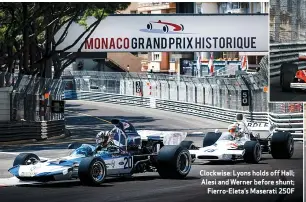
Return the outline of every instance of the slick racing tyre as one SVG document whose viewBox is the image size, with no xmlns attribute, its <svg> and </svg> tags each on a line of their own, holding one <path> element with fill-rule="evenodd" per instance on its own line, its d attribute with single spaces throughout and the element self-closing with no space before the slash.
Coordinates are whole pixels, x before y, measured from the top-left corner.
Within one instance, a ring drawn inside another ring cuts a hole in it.
<svg viewBox="0 0 306 202">
<path fill-rule="evenodd" d="M 182 141 L 180 144 L 180 146 L 186 149 L 195 149 L 195 146 L 193 145 L 193 141 Z"/>
<path fill-rule="evenodd" d="M 192 150 L 196 149 L 195 145 L 193 145 L 193 141 L 182 141 L 180 144 L 181 147 L 186 148 L 184 149 Z M 195 156 L 194 159 L 191 155 L 191 162 L 193 163 L 195 160 Z"/>
<path fill-rule="evenodd" d="M 245 162 L 247 163 L 256 164 L 260 162 L 262 154 L 261 149 L 261 145 L 256 141 L 246 141 L 244 145 L 245 152 L 243 157 Z"/>
<path fill-rule="evenodd" d="M 215 144 L 216 141 L 220 138 L 221 134 L 221 133 L 208 132 L 204 137 L 203 140 L 203 147 L 211 146 L 211 145 Z"/>
<path fill-rule="evenodd" d="M 298 66 L 295 64 L 285 63 L 281 65 L 280 71 L 280 83 L 283 92 L 290 92 L 292 91 L 292 87 L 291 89 L 290 84 L 294 82 L 296 73 L 298 70 Z"/>
<path fill-rule="evenodd" d="M 294 152 L 294 142 L 293 138 L 291 134 L 287 132 L 277 132 L 272 135 L 271 144 L 271 154 L 274 159 L 290 159 L 292 156 Z"/>
<path fill-rule="evenodd" d="M 40 159 L 36 154 L 30 153 L 20 153 L 15 159 L 13 163 L 13 166 L 20 165 L 30 165 L 35 164 L 40 161 Z"/>
<path fill-rule="evenodd" d="M 96 157 L 87 157 L 81 160 L 78 170 L 78 175 L 80 180 L 83 185 L 96 186 L 100 185 L 104 182 L 107 175 L 107 167 L 103 159 Z"/>
<path fill-rule="evenodd" d="M 180 179 L 184 178 L 189 174 L 191 167 L 191 157 L 189 151 L 185 148 L 182 147 L 178 145 L 167 145 L 163 147 L 162 147 L 158 154 L 157 159 L 157 170 L 161 178 L 169 179 Z"/>
</svg>

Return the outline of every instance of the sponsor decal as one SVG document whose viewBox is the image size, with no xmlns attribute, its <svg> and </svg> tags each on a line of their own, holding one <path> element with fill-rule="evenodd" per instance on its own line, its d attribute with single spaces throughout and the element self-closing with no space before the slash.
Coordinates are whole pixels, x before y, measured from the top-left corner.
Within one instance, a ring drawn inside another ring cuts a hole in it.
<svg viewBox="0 0 306 202">
<path fill-rule="evenodd" d="M 124 165 L 124 162 L 119 162 L 119 165 Z"/>
<path fill-rule="evenodd" d="M 147 25 L 146 29 L 140 29 L 139 31 L 143 32 L 161 34 L 193 34 L 191 33 L 184 33 L 184 27 L 182 24 L 178 24 L 170 22 L 167 22 L 159 20 L 157 21 L 150 21 Z"/>
<path fill-rule="evenodd" d="M 186 50 L 197 49 L 242 49 L 256 49 L 256 37 L 215 37 L 171 37 L 167 38 L 163 37 L 151 37 L 145 38 L 141 37 L 125 38 L 116 38 L 112 37 L 106 38 L 105 37 L 99 38 L 89 38 L 85 43 L 85 50 L 123 50 L 140 49 L 144 50 L 153 49 L 165 50 L 170 49 L 182 49 Z"/>
<path fill-rule="evenodd" d="M 255 122 L 251 122 L 247 123 L 247 126 L 250 127 L 269 127 L 269 123 L 265 123 Z"/>
<path fill-rule="evenodd" d="M 203 152 L 213 152 L 217 150 L 214 149 L 208 149 Z"/>
<path fill-rule="evenodd" d="M 126 38 L 122 37 L 118 38 L 111 37 L 107 38 L 89 38 L 85 43 L 85 49 L 89 50 L 92 49 L 104 50 L 105 49 L 109 50 L 113 50 L 120 49 L 118 50 L 133 49 L 161 49 L 159 50 L 168 49 L 212 49 L 210 48 L 219 49 L 229 49 L 227 48 L 241 49 L 256 48 L 256 37 L 217 37 L 213 36 L 209 37 L 181 37 L 182 34 L 196 34 L 194 33 L 184 33 L 184 26 L 181 24 L 177 24 L 170 22 L 164 22 L 160 20 L 156 22 L 149 22 L 146 29 L 141 29 L 138 31 L 157 34 L 180 34 L 180 37 L 171 37 L 167 38 L 158 36 L 145 38 L 141 37 Z M 155 24 L 163 26 L 160 28 L 155 28 Z"/>
</svg>

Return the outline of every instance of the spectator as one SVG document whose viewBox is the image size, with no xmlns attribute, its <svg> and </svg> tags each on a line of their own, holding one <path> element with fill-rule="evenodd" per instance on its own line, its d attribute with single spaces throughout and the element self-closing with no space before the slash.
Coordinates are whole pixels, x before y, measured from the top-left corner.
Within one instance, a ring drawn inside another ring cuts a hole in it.
<svg viewBox="0 0 306 202">
<path fill-rule="evenodd" d="M 130 68 L 128 64 L 127 66 L 127 70 L 129 73 Z"/>
</svg>

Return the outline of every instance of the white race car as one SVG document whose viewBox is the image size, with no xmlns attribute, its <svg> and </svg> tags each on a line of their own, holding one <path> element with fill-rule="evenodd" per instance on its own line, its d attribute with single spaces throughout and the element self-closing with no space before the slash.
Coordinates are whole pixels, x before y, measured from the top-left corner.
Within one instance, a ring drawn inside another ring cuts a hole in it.
<svg viewBox="0 0 306 202">
<path fill-rule="evenodd" d="M 258 163 L 261 159 L 263 153 L 270 153 L 274 159 L 288 159 L 292 157 L 294 150 L 294 141 L 292 135 L 287 132 L 277 132 L 267 123 L 248 123 L 243 120 L 243 115 L 238 113 L 236 125 L 240 128 L 239 137 L 234 138 L 229 132 L 208 132 L 203 139 L 203 147 L 198 147 L 194 146 L 192 141 L 183 141 L 181 145 L 188 148 L 193 160 L 214 161 L 228 161 L 243 160 L 248 163 Z M 260 136 L 267 136 L 261 139 Z"/>
</svg>

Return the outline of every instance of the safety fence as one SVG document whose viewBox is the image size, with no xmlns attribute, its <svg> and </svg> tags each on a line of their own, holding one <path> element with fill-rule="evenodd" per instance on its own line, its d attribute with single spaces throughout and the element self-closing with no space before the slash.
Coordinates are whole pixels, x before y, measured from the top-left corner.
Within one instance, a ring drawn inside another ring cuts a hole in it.
<svg viewBox="0 0 306 202">
<path fill-rule="evenodd" d="M 257 111 L 255 112 L 267 111 L 267 104 L 262 103 L 268 103 L 267 94 L 264 90 L 267 85 L 267 80 L 262 76 L 258 74 L 244 74 L 228 77 L 215 76 L 199 77 L 170 75 L 139 73 L 119 73 L 109 72 L 71 71 L 65 73 L 63 77 L 66 84 L 66 90 L 91 91 L 95 92 L 117 94 L 131 96 L 153 97 L 158 99 L 199 104 L 228 109 L 244 111 Z M 242 94 L 243 92 L 247 92 L 247 101 L 245 101 Z M 243 101 L 247 103 L 242 104 Z"/>
<path fill-rule="evenodd" d="M 11 117 L 11 121 L 18 121 L 22 120 L 31 121 L 39 121 L 60 120 L 64 120 L 64 113 L 53 113 L 50 107 L 52 100 L 62 100 L 62 94 L 64 91 L 64 84 L 62 79 L 54 79 L 42 78 L 38 76 L 34 76 L 18 74 L 12 74 L 5 72 L 0 72 L 0 87 L 11 87 L 12 89 L 10 95 L 11 99 L 10 101 Z M 45 108 L 42 113 L 40 100 L 44 101 Z"/>
<path fill-rule="evenodd" d="M 272 77 L 281 75 L 280 74 L 280 68 L 281 64 L 286 63 L 293 63 L 298 64 L 299 69 L 305 69 L 306 67 L 306 61 L 298 61 L 298 57 L 300 52 L 306 52 L 306 42 L 296 42 L 292 43 L 271 44 L 270 45 L 270 76 Z"/>
<path fill-rule="evenodd" d="M 34 139 L 39 140 L 61 135 L 65 133 L 65 126 L 64 113 L 54 112 L 54 108 L 51 108 L 52 101 L 57 100 L 62 100 L 62 95 L 64 91 L 63 79 L 57 79 L 59 80 L 41 78 L 37 76 L 33 76 L 18 74 L 12 74 L 5 72 L 0 72 L 0 87 L 7 87 L 4 89 L 9 89 L 8 96 L 4 98 L 2 94 L 2 102 L 7 104 L 7 108 L 9 108 L 10 113 L 9 122 L 7 118 L 5 123 L 0 122 L 0 142 L 14 141 L 19 140 L 27 140 Z M 0 116 L 3 116 L 3 111 L 2 109 Z"/>
<path fill-rule="evenodd" d="M 152 108 L 166 111 L 170 111 L 206 118 L 223 122 L 232 123 L 235 119 L 237 113 L 242 113 L 249 121 L 273 123 L 278 131 L 286 131 L 291 132 L 295 140 L 303 140 L 303 109 L 300 111 L 282 113 L 282 111 L 268 112 L 256 112 L 242 111 L 231 109 L 227 109 L 206 105 L 193 103 L 189 103 L 181 101 L 173 101 L 160 99 L 152 97 L 147 97 L 126 95 L 122 95 L 89 91 L 71 90 L 73 91 L 65 91 L 64 98 L 67 99 L 83 100 L 118 104 L 125 105 L 129 105 L 141 107 Z M 280 103 L 270 104 L 271 111 L 282 108 Z"/>
</svg>

